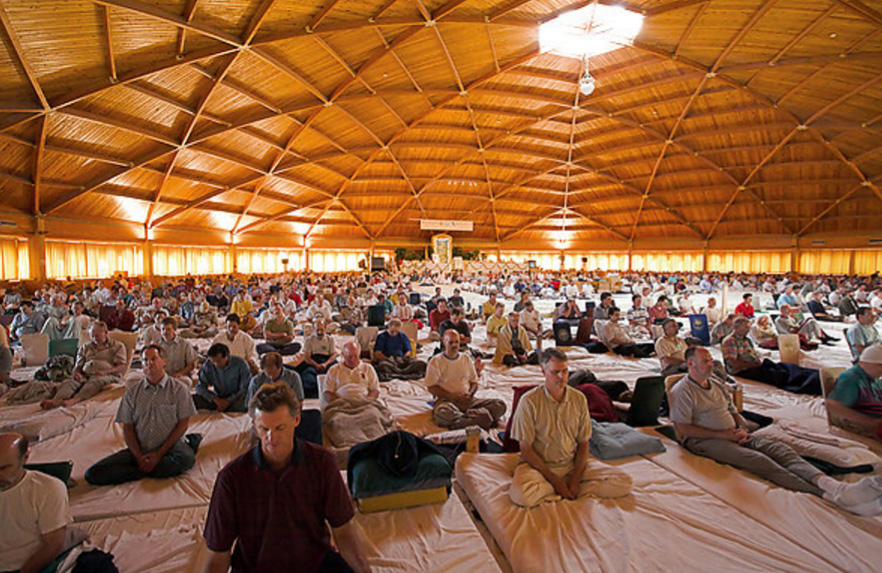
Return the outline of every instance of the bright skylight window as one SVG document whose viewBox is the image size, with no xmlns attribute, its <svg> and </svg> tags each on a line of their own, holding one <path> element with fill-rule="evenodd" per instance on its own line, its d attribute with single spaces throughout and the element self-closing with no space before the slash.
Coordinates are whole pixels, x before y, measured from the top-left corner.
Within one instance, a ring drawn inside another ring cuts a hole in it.
<svg viewBox="0 0 882 573">
<path fill-rule="evenodd" d="M 569 57 L 580 58 L 584 57 L 588 58 L 612 51 L 632 44 L 642 25 L 643 15 L 622 8 L 596 4 L 592 4 L 581 9 L 565 13 L 541 25 L 539 32 L 541 52 L 550 52 Z"/>
</svg>

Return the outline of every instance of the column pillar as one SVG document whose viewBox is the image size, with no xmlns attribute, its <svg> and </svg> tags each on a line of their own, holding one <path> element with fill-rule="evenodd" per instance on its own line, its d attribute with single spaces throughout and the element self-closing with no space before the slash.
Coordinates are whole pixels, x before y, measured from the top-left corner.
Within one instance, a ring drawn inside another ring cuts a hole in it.
<svg viewBox="0 0 882 573">
<path fill-rule="evenodd" d="M 705 240 L 703 250 L 703 259 L 702 268 L 703 272 L 708 272 L 709 246 L 708 241 Z"/>
<path fill-rule="evenodd" d="M 851 277 L 855 274 L 856 262 L 856 250 L 851 248 L 849 256 L 848 273 Z"/>
<path fill-rule="evenodd" d="M 146 238 L 142 246 L 142 274 L 145 279 L 152 281 L 154 275 L 153 254 L 153 242 Z"/>
<path fill-rule="evenodd" d="M 34 232 L 28 236 L 28 250 L 30 270 L 32 279 L 42 283 L 47 279 L 46 253 L 45 238 L 45 222 L 42 216 L 35 217 Z"/>
<path fill-rule="evenodd" d="M 799 251 L 798 238 L 794 236 L 793 243 L 791 249 L 791 272 L 799 272 Z"/>
</svg>

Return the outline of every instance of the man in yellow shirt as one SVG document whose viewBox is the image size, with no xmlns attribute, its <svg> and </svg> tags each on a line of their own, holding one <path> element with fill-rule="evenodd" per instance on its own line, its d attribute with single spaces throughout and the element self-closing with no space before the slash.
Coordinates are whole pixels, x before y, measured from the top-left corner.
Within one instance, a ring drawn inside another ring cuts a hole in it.
<svg viewBox="0 0 882 573">
<path fill-rule="evenodd" d="M 252 301 L 245 297 L 245 291 L 240 289 L 237 293 L 235 298 L 231 304 L 230 311 L 240 317 L 240 329 L 246 332 L 248 332 L 256 326 L 256 318 L 252 315 L 253 309 Z"/>
</svg>

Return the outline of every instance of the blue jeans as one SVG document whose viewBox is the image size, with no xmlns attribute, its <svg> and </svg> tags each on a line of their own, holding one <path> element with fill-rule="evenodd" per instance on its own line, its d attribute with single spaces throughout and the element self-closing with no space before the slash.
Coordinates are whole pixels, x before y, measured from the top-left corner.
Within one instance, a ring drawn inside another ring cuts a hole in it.
<svg viewBox="0 0 882 573">
<path fill-rule="evenodd" d="M 142 479 L 146 477 L 157 478 L 169 478 L 182 474 L 194 466 L 195 462 L 195 453 L 192 447 L 182 440 L 172 447 L 149 474 L 142 472 L 138 466 L 134 454 L 127 448 L 102 459 L 86 470 L 85 477 L 86 481 L 92 485 L 100 486 L 107 485 L 114 485 Z"/>
</svg>

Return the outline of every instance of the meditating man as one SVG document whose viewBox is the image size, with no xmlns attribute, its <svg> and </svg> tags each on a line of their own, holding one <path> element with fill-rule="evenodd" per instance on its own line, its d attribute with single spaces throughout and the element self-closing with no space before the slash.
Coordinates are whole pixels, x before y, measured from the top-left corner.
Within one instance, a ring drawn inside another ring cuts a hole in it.
<svg viewBox="0 0 882 573">
<path fill-rule="evenodd" d="M 507 324 L 508 322 L 504 315 L 504 303 L 498 302 L 495 306 L 494 312 L 486 319 L 486 332 L 488 343 L 492 346 L 496 346 L 497 344 L 499 330 Z"/>
<path fill-rule="evenodd" d="M 250 369 L 244 359 L 231 355 L 228 347 L 221 343 L 215 343 L 209 349 L 207 353 L 208 358 L 204 363 L 199 373 L 193 401 L 196 409 L 223 412 L 247 412 L 246 398 L 251 378 Z"/>
<path fill-rule="evenodd" d="M 370 363 L 362 361 L 360 357 L 361 351 L 357 341 L 350 341 L 342 347 L 342 363 L 339 362 L 329 369 L 325 381 L 324 397 L 327 403 L 340 399 L 362 401 L 379 398 L 379 380 L 376 372 Z"/>
<path fill-rule="evenodd" d="M 619 323 L 621 319 L 621 312 L 617 307 L 612 307 L 609 311 L 609 319 L 606 325 L 604 325 L 602 336 L 604 343 L 615 353 L 624 356 L 639 358 L 643 358 L 648 357 L 654 354 L 655 348 L 653 343 L 636 343 L 634 340 Z"/>
<path fill-rule="evenodd" d="M 780 307 L 780 315 L 775 321 L 775 325 L 780 334 L 796 334 L 805 336 L 809 343 L 816 342 L 827 344 L 839 340 L 825 334 L 817 322 L 812 316 L 806 317 L 799 321 L 794 315 L 796 308 L 787 304 Z"/>
<path fill-rule="evenodd" d="M 372 362 L 380 380 L 388 381 L 394 378 L 400 378 L 412 380 L 424 377 L 426 368 L 426 362 L 416 359 L 411 355 L 412 349 L 412 344 L 408 336 L 400 330 L 402 323 L 398 318 L 392 318 L 387 325 L 387 329 L 379 334 L 374 344 Z"/>
<path fill-rule="evenodd" d="M 688 374 L 670 390 L 670 415 L 678 437 L 689 451 L 749 472 L 790 490 L 816 495 L 834 503 L 850 512 L 860 515 L 877 515 L 882 513 L 882 477 L 873 476 L 854 483 L 845 483 L 834 480 L 807 462 L 787 445 L 767 438 L 752 436 L 743 417 L 736 411 L 728 389 L 722 381 L 713 377 L 713 361 L 710 353 L 706 348 L 694 347 L 686 351 Z"/>
<path fill-rule="evenodd" d="M 497 346 L 493 361 L 496 364 L 503 364 L 510 367 L 532 364 L 538 364 L 539 356 L 533 349 L 527 331 L 519 324 L 520 314 L 512 310 L 508 316 L 508 323 L 499 330 Z"/>
<path fill-rule="evenodd" d="M 189 341 L 177 335 L 177 320 L 172 316 L 164 318 L 162 322 L 163 333 L 162 340 L 159 344 L 163 349 L 166 372 L 173 378 L 184 380 L 188 384 L 192 383 L 191 376 L 195 368 L 198 357 L 196 350 Z"/>
<path fill-rule="evenodd" d="M 17 341 L 24 335 L 40 332 L 44 322 L 44 316 L 35 310 L 33 302 L 29 301 L 23 301 L 20 306 L 20 310 L 14 317 L 9 327 L 9 332 L 13 341 Z"/>
<path fill-rule="evenodd" d="M 2 519 L 0 538 L 0 571 L 26 573 L 37 573 L 43 571 L 55 571 L 61 554 L 72 545 L 68 531 L 72 520 L 66 484 L 54 477 L 24 468 L 28 455 L 28 440 L 18 433 L 1 433 L 0 438 L 0 515 Z"/>
<path fill-rule="evenodd" d="M 256 350 L 258 354 L 262 354 L 266 352 L 278 352 L 284 356 L 288 356 L 296 354 L 301 350 L 301 344 L 294 341 L 294 326 L 292 322 L 284 316 L 284 312 L 281 306 L 277 304 L 273 304 L 269 310 L 269 317 L 264 326 L 264 334 L 267 342 L 256 345 Z M 330 315 L 326 318 L 329 319 Z"/>
<path fill-rule="evenodd" d="M 304 360 L 297 366 L 297 370 L 301 377 L 306 398 L 318 398 L 318 386 L 317 377 L 322 374 L 326 374 L 328 370 L 336 361 L 337 353 L 333 338 L 326 333 L 325 322 L 320 320 L 315 323 L 315 330 L 313 334 L 307 337 L 303 349 Z"/>
<path fill-rule="evenodd" d="M 435 423 L 444 428 L 456 429 L 477 425 L 485 429 L 495 426 L 506 410 L 506 404 L 500 399 L 481 399 L 473 397 L 478 387 L 477 374 L 472 358 L 466 353 L 460 353 L 460 334 L 452 329 L 448 329 L 444 335 L 444 351 L 431 359 L 428 364 L 425 379 L 425 384 L 428 390 L 435 398 L 433 413 Z"/>
<path fill-rule="evenodd" d="M 752 303 L 753 301 L 753 295 L 749 293 L 746 293 L 742 295 L 743 301 L 736 306 L 735 310 L 735 314 L 741 316 L 748 318 L 753 318 L 755 311 Z"/>
<path fill-rule="evenodd" d="M 837 419 L 841 425 L 858 433 L 874 437 L 882 442 L 882 380 L 882 345 L 874 344 L 864 348 L 857 363 L 839 376 L 832 391 L 827 397 L 826 406 L 833 419 Z"/>
<path fill-rule="evenodd" d="M 168 478 L 184 473 L 194 466 L 196 451 L 202 438 L 199 434 L 185 435 L 190 419 L 196 412 L 187 387 L 167 374 L 163 347 L 152 344 L 144 349 L 141 356 L 145 377 L 137 383 L 128 387 L 120 403 L 116 422 L 122 424 L 126 448 L 99 461 L 85 471 L 85 480 L 92 485 L 113 485 L 146 478 Z"/>
<path fill-rule="evenodd" d="M 220 343 L 225 345 L 229 348 L 232 355 L 245 359 L 249 366 L 252 375 L 258 371 L 258 356 L 253 338 L 248 334 L 240 329 L 240 319 L 238 315 L 232 313 L 226 316 L 226 328 L 214 338 L 213 343 Z"/>
<path fill-rule="evenodd" d="M 125 345 L 121 342 L 109 338 L 107 326 L 102 321 L 95 321 L 90 328 L 91 341 L 79 349 L 72 377 L 58 385 L 52 398 L 41 402 L 42 409 L 50 409 L 62 406 L 69 407 L 96 395 L 107 385 L 119 381 L 127 367 L 127 357 Z"/>
<path fill-rule="evenodd" d="M 630 494 L 633 479 L 627 473 L 599 462 L 588 463 L 591 422 L 586 396 L 568 385 L 568 361 L 565 353 L 556 348 L 549 348 L 542 353 L 540 363 L 545 380 L 544 384 L 531 390 L 523 395 L 514 414 L 511 430 L 512 438 L 519 442 L 521 463 L 516 468 L 509 491 L 510 499 L 517 505 L 530 508 L 546 501 L 572 500 L 589 495 L 601 498 L 618 498 Z"/>
<path fill-rule="evenodd" d="M 662 369 L 661 374 L 667 376 L 686 371 L 685 352 L 689 346 L 686 341 L 678 336 L 679 324 L 676 320 L 669 318 L 662 325 L 664 336 L 660 337 L 655 343 L 655 349 L 660 361 Z"/>
<path fill-rule="evenodd" d="M 856 312 L 857 322 L 849 327 L 846 332 L 846 337 L 852 352 L 853 361 L 856 362 L 865 348 L 872 345 L 882 343 L 882 339 L 875 325 L 877 318 L 875 312 L 869 307 L 859 307 Z"/>
<path fill-rule="evenodd" d="M 254 395 L 260 387 L 266 384 L 284 383 L 290 386 L 294 390 L 295 394 L 301 402 L 304 398 L 304 392 L 299 374 L 293 369 L 284 367 L 282 356 L 278 353 L 272 352 L 261 355 L 260 362 L 261 371 L 250 379 L 246 402 L 246 407 L 250 402 Z"/>
<path fill-rule="evenodd" d="M 287 384 L 269 384 L 261 387 L 250 402 L 249 409 L 260 443 L 225 466 L 217 476 L 204 530 L 206 545 L 211 554 L 205 573 L 248 572 L 274 573 L 303 572 L 369 572 L 370 568 L 361 548 L 364 544 L 358 529 L 351 522 L 354 512 L 348 489 L 342 479 L 334 456 L 322 447 L 308 443 L 295 437 L 295 429 L 301 422 L 301 403 Z M 333 528 L 334 540 L 338 553 L 334 549 L 326 522 Z"/>
</svg>

